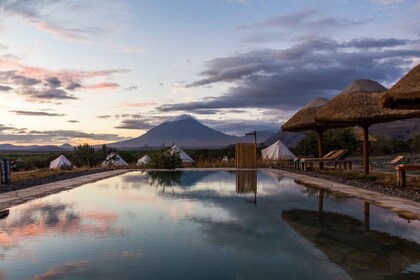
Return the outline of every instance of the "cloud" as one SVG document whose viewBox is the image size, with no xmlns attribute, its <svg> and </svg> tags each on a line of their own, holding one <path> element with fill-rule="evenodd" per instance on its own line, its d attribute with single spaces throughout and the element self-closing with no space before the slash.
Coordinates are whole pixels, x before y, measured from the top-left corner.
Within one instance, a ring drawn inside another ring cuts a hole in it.
<svg viewBox="0 0 420 280">
<path fill-rule="evenodd" d="M 71 142 L 81 140 L 85 140 L 112 141 L 117 141 L 129 139 L 115 134 L 102 134 L 88 133 L 76 130 L 46 130 L 46 131 L 22 129 L 10 126 L 0 125 L 0 136 L 1 142 L 5 143 L 9 142 L 24 143 L 50 143 Z"/>
<path fill-rule="evenodd" d="M 124 48 L 123 51 L 125 53 L 140 54 L 144 53 L 144 49 L 142 48 L 138 48 L 138 47 L 136 48 Z"/>
<path fill-rule="evenodd" d="M 116 83 L 112 83 L 102 82 L 104 83 L 100 83 L 92 85 L 85 86 L 84 88 L 91 89 L 112 89 L 120 87 L 120 85 Z"/>
<path fill-rule="evenodd" d="M 79 123 L 79 121 L 77 120 L 69 120 L 66 122 L 71 123 Z"/>
<path fill-rule="evenodd" d="M 100 115 L 98 116 L 97 117 L 97 118 L 104 119 L 112 118 L 111 117 L 111 115 Z"/>
<path fill-rule="evenodd" d="M 131 86 L 130 86 L 126 88 L 124 88 L 124 90 L 129 91 L 137 90 L 138 88 L 138 86 L 133 85 Z"/>
<path fill-rule="evenodd" d="M 121 129 L 128 129 L 143 130 L 147 130 L 155 126 L 149 122 L 151 121 L 147 120 L 131 119 L 126 119 L 128 120 L 124 120 L 117 126 L 114 128 Z"/>
<path fill-rule="evenodd" d="M 319 96 L 330 98 L 338 93 L 354 80 L 366 78 L 390 85 L 404 74 L 420 56 L 420 50 L 418 41 L 402 40 L 392 38 L 384 39 L 365 38 L 341 42 L 325 38 L 308 39 L 283 49 L 260 49 L 234 54 L 230 56 L 212 59 L 205 64 L 206 70 L 199 74 L 202 78 L 191 83 L 186 87 L 208 86 L 217 83 L 226 83 L 231 84 L 230 88 L 219 96 L 215 97 L 209 97 L 193 102 L 173 104 L 165 104 L 157 108 L 162 112 L 179 111 L 193 112 L 198 110 L 213 109 L 224 109 L 257 108 L 291 110 L 298 108 L 312 99 Z"/>
<path fill-rule="evenodd" d="M 108 13 L 108 17 L 113 16 L 113 20 L 118 20 L 117 14 L 117 5 L 107 0 L 107 9 L 100 7 L 106 7 L 101 5 L 94 5 L 88 2 L 58 1 L 33 0 L 27 1 L 4 0 L 0 2 L 0 9 L 2 13 L 2 17 L 14 16 L 20 17 L 26 23 L 33 26 L 39 30 L 44 31 L 52 35 L 56 38 L 85 43 L 93 43 L 94 39 L 107 32 L 109 28 L 104 24 L 100 24 L 105 21 L 99 17 L 105 12 Z M 95 8 L 95 13 L 89 12 Z M 73 20 L 77 16 L 78 21 Z"/>
<path fill-rule="evenodd" d="M 51 113 L 43 111 L 31 111 L 17 110 L 13 110 L 9 112 L 11 112 L 15 113 L 17 115 L 35 116 L 65 116 L 65 114 L 55 113 Z"/>
<path fill-rule="evenodd" d="M 404 0 L 370 0 L 377 4 L 382 5 L 386 5 L 384 6 L 399 4 L 404 2 Z"/>
<path fill-rule="evenodd" d="M 27 100 L 33 102 L 51 102 L 59 100 L 73 100 L 79 98 L 74 94 L 78 91 L 86 90 L 113 89 L 120 87 L 118 83 L 110 81 L 114 75 L 126 73 L 130 71 L 126 69 L 105 69 L 93 71 L 71 70 L 51 71 L 47 69 L 43 68 L 27 66 L 23 64 L 17 59 L 12 59 L 6 56 L 0 56 L 0 84 L 4 91 L 10 87 L 8 91 L 26 97 Z M 88 84 L 90 80 L 95 80 L 95 84 Z M 4 69 L 6 71 L 1 71 L 2 65 Z M 104 80 L 97 82 L 99 80 Z"/>
<path fill-rule="evenodd" d="M 300 12 L 294 14 L 283 16 L 279 16 L 271 17 L 262 21 L 251 24 L 246 25 L 242 25 L 238 28 L 243 29 L 257 29 L 271 27 L 279 27 L 285 29 L 303 29 L 308 32 L 317 30 L 334 29 L 360 25 L 367 22 L 356 21 L 347 19 L 343 19 L 320 17 L 323 14 L 319 11 L 315 10 L 308 10 Z"/>
<path fill-rule="evenodd" d="M 0 91 L 9 91 L 13 89 L 12 87 L 8 86 L 4 86 L 0 85 Z"/>
</svg>

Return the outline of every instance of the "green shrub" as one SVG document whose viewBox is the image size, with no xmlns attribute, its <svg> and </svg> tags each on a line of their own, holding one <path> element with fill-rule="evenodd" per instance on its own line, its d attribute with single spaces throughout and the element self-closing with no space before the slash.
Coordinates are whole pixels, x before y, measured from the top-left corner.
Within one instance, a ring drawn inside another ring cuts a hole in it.
<svg viewBox="0 0 420 280">
<path fill-rule="evenodd" d="M 179 153 L 171 153 L 170 149 L 163 146 L 159 153 L 155 153 L 151 156 L 151 160 L 149 164 L 150 168 L 163 169 L 174 169 L 182 166 L 182 161 L 179 155 Z"/>
</svg>

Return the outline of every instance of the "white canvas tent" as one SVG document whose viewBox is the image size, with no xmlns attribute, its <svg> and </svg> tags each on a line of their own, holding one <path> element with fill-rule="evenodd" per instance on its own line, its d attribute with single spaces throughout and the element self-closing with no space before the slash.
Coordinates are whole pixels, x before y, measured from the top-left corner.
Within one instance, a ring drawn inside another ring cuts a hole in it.
<svg viewBox="0 0 420 280">
<path fill-rule="evenodd" d="M 267 148 L 266 148 L 261 151 L 263 161 L 264 160 L 291 160 L 296 159 L 296 156 L 279 140 Z"/>
<path fill-rule="evenodd" d="M 171 148 L 171 154 L 174 154 L 175 152 L 179 152 L 179 155 L 183 163 L 190 163 L 195 161 L 187 154 L 181 149 L 175 145 Z"/>
<path fill-rule="evenodd" d="M 152 160 L 151 159 L 148 155 L 146 155 L 144 156 L 137 161 L 137 166 L 145 165 L 150 164 L 148 163 Z"/>
<path fill-rule="evenodd" d="M 119 155 L 115 153 L 112 153 L 108 155 L 106 159 L 102 162 L 101 166 L 103 167 L 110 166 L 124 166 L 128 165 Z"/>
<path fill-rule="evenodd" d="M 50 164 L 49 168 L 52 169 L 58 169 L 64 167 L 70 167 L 72 165 L 70 161 L 63 155 L 60 155 L 59 157 L 54 160 L 50 162 Z"/>
</svg>

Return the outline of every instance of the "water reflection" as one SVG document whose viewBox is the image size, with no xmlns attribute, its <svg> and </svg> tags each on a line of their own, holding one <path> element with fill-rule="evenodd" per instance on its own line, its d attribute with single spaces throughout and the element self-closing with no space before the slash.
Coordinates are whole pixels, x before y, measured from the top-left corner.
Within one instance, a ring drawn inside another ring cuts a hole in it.
<svg viewBox="0 0 420 280">
<path fill-rule="evenodd" d="M 282 219 L 292 226 L 293 229 L 303 237 L 311 242 L 318 248 L 333 262 L 344 268 L 349 275 L 354 279 L 398 279 L 407 276 L 411 279 L 419 279 L 420 273 L 416 272 L 402 274 L 409 266 L 418 264 L 420 260 L 420 245 L 391 234 L 374 230 L 370 230 L 370 207 L 368 203 L 364 202 L 364 220 L 363 222 L 350 216 L 331 212 L 324 211 L 323 206 L 323 190 L 320 190 L 318 211 L 314 211 L 301 209 L 283 211 L 282 215 Z"/>
<path fill-rule="evenodd" d="M 396 278 L 406 268 L 419 261 L 417 252 L 420 241 L 420 221 L 414 221 L 410 224 L 389 211 L 365 204 L 361 201 L 340 196 L 328 191 L 298 185 L 290 178 L 272 177 L 260 172 L 252 171 L 228 172 L 224 171 L 208 172 L 187 171 L 183 172 L 134 172 L 101 181 L 12 208 L 8 216 L 0 221 L 0 280 L 3 274 L 15 279 L 51 279 L 70 277 L 81 279 L 224 279 L 330 279 L 351 277 L 367 279 L 372 278 Z M 254 206 L 244 203 L 244 199 L 249 197 Z M 385 272 L 382 266 L 394 266 Z M 370 273 L 368 267 L 372 265 L 374 273 Z"/>
<path fill-rule="evenodd" d="M 253 203 L 255 205 L 256 205 L 257 199 L 257 171 L 255 170 L 247 171 L 249 170 L 240 170 L 236 171 L 236 191 L 238 194 L 247 193 L 253 193 L 254 195 L 253 199 L 248 200 L 245 202 L 249 203 Z"/>
<path fill-rule="evenodd" d="M 50 202 L 39 201 L 13 208 L 13 212 L 4 220 L 0 224 L 0 249 L 16 246 L 21 242 L 29 238 L 38 238 L 47 235 L 60 233 L 61 234 L 72 235 L 85 233 L 97 237 L 124 234 L 124 230 L 113 226 L 118 218 L 117 213 L 95 210 L 83 211 L 77 210 L 72 204 L 56 201 Z"/>
</svg>

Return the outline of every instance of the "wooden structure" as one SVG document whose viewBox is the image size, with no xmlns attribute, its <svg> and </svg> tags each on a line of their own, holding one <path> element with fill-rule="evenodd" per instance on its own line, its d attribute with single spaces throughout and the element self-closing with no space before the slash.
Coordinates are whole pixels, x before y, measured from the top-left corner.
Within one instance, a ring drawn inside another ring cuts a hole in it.
<svg viewBox="0 0 420 280">
<path fill-rule="evenodd" d="M 308 103 L 300 110 L 285 123 L 281 128 L 284 131 L 297 132 L 311 130 L 315 131 L 317 133 L 318 151 L 318 157 L 321 158 L 323 157 L 323 139 L 322 135 L 327 128 L 326 127 L 315 122 L 315 116 L 318 110 L 327 104 L 329 100 L 319 97 L 312 100 Z M 322 164 L 320 164 L 320 168 L 322 169 Z"/>
<path fill-rule="evenodd" d="M 255 143 L 249 144 L 251 143 L 239 143 L 235 145 L 235 167 L 238 168 L 257 168 L 257 158 L 256 147 Z"/>
<path fill-rule="evenodd" d="M 410 170 L 412 171 L 416 170 L 420 170 L 420 164 L 400 164 L 395 168 L 397 171 L 397 183 L 399 187 L 404 188 L 406 187 L 406 170 Z"/>
<path fill-rule="evenodd" d="M 369 175 L 369 138 L 368 129 L 372 124 L 389 122 L 397 120 L 413 118 L 418 116 L 419 112 L 408 110 L 398 110 L 384 109 L 380 104 L 380 98 L 387 89 L 375 81 L 369 80 L 358 80 L 353 82 L 338 95 L 329 101 L 326 105 L 319 109 L 315 116 L 315 121 L 329 127 L 349 127 L 357 125 L 363 129 L 363 176 Z"/>
<path fill-rule="evenodd" d="M 347 149 L 340 149 L 342 150 L 332 151 L 327 154 L 327 155 L 322 158 L 304 158 L 300 159 L 300 169 L 306 171 L 307 171 L 308 167 L 313 169 L 313 164 L 318 163 L 321 167 L 321 164 L 326 163 L 334 163 L 334 166 L 337 170 L 337 166 L 340 170 L 342 166 L 347 170 L 347 166 L 351 171 L 352 167 L 352 162 L 351 160 L 347 160 L 341 159 L 348 151 Z"/>
</svg>

